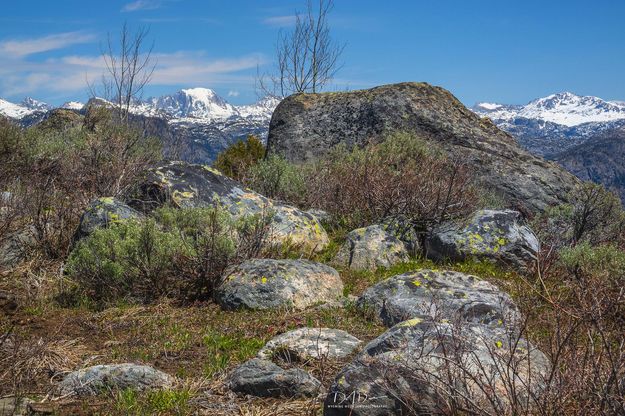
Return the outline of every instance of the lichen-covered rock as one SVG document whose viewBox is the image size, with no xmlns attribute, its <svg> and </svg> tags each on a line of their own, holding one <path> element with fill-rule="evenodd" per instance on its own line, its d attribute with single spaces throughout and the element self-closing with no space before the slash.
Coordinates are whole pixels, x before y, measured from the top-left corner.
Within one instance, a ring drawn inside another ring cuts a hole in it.
<svg viewBox="0 0 625 416">
<path fill-rule="evenodd" d="M 386 232 L 394 236 L 403 242 L 409 254 L 414 256 L 422 253 L 421 235 L 416 230 L 414 226 L 406 216 L 400 215 L 396 215 L 384 219 L 380 225 Z"/>
<path fill-rule="evenodd" d="M 125 220 L 142 218 L 143 214 L 120 201 L 112 197 L 101 197 L 92 201 L 81 216 L 79 225 L 74 235 L 74 242 L 91 235 L 97 228 L 105 228 L 111 225 Z"/>
<path fill-rule="evenodd" d="M 270 340 L 258 353 L 258 358 L 268 359 L 277 356 L 288 361 L 297 361 L 295 362 L 326 358 L 331 359 L 337 359 L 346 357 L 353 353 L 357 347 L 361 344 L 361 341 L 343 330 L 324 328 L 300 328 L 279 335 Z"/>
<path fill-rule="evenodd" d="M 284 308 L 303 309 L 312 305 L 328 302 L 334 302 L 342 297 L 343 289 L 343 284 L 337 271 L 326 265 L 305 260 L 288 260 L 252 259 L 226 270 L 224 277 L 215 292 L 215 299 L 224 309 L 273 309 Z"/>
<path fill-rule="evenodd" d="M 509 296 L 492 284 L 477 277 L 453 271 L 436 271 L 424 269 L 391 277 L 367 289 L 357 301 L 357 306 L 366 312 L 371 313 L 389 327 L 403 321 L 416 317 L 429 316 L 435 319 L 455 320 L 459 319 L 474 322 L 478 322 L 495 326 L 514 325 L 520 318 L 518 310 Z"/>
<path fill-rule="evenodd" d="M 227 382 L 230 389 L 235 392 L 260 397 L 282 397 L 286 398 L 299 397 L 313 397 L 317 395 L 321 388 L 321 383 L 315 378 L 303 370 L 294 368 L 286 370 L 267 360 L 255 358 L 250 360 L 236 368 L 230 375 Z"/>
<path fill-rule="evenodd" d="M 482 324 L 466 323 L 450 324 L 417 319 L 398 324 L 368 344 L 360 354 L 338 374 L 326 397 L 323 415 L 330 416 L 346 415 L 357 416 L 418 415 L 440 415 L 451 414 L 459 408 L 470 414 L 511 414 L 513 403 L 522 408 L 531 408 L 532 400 L 540 394 L 550 370 L 550 364 L 546 356 L 524 339 L 509 333 L 502 328 L 494 328 Z"/>
<path fill-rule="evenodd" d="M 84 396 L 97 395 L 103 393 L 107 393 L 112 390 L 118 390 L 131 389 L 141 391 L 153 389 L 167 389 L 172 387 L 174 382 L 173 378 L 167 374 L 148 366 L 128 363 L 122 364 L 98 365 L 75 371 L 67 375 L 57 387 L 57 396 Z"/>
<path fill-rule="evenodd" d="M 270 238 L 271 242 L 280 245 L 286 244 L 311 251 L 322 251 L 329 242 L 327 234 L 316 217 L 299 209 L 273 201 L 247 188 L 210 167 L 203 165 L 174 161 L 161 164 L 148 170 L 145 177 L 128 198 L 128 204 L 146 213 L 168 201 L 181 208 L 205 207 L 219 205 L 226 207 L 234 217 L 255 215 L 268 216 L 272 215 Z"/>
<path fill-rule="evenodd" d="M 37 232 L 34 226 L 27 226 L 12 233 L 11 233 L 0 240 L 0 272 L 4 269 L 10 269 L 18 265 L 27 258 L 32 249 L 37 245 Z"/>
<path fill-rule="evenodd" d="M 447 90 L 424 83 L 407 82 L 357 91 L 310 94 L 295 94 L 281 101 L 273 113 L 268 134 L 267 151 L 269 155 L 278 154 L 292 161 L 304 161 L 323 157 L 336 145 L 363 146 L 371 141 L 378 142 L 395 133 L 408 133 L 431 142 L 451 157 L 458 158 L 467 164 L 484 187 L 499 196 L 510 206 L 522 206 L 532 212 L 539 212 L 551 205 L 566 202 L 567 195 L 579 181 L 572 175 L 556 164 L 532 155 L 520 147 L 513 137 L 498 128 L 488 119 L 483 119 L 468 109 Z"/>
<path fill-rule="evenodd" d="M 501 265 L 511 267 L 522 272 L 531 269 L 536 262 L 540 246 L 537 237 L 527 225 L 518 211 L 508 210 L 482 210 L 475 213 L 467 224 L 459 224 L 452 222 L 445 223 L 433 230 L 426 240 L 426 253 L 427 257 L 436 261 L 444 260 L 461 261 L 467 258 L 471 258 L 491 260 Z"/>
<path fill-rule="evenodd" d="M 347 236 L 346 240 L 339 250 L 334 260 L 336 264 L 344 266 L 354 270 L 369 270 L 373 271 L 381 267 L 388 268 L 395 264 L 406 261 L 410 258 L 403 242 L 379 225 L 373 225 L 371 226 L 357 229 L 350 232 Z"/>
</svg>

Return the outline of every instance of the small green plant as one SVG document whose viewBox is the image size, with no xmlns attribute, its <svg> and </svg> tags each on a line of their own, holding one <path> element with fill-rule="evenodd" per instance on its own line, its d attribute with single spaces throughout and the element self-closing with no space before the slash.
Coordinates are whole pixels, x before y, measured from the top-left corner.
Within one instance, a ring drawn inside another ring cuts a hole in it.
<svg viewBox="0 0 625 416">
<path fill-rule="evenodd" d="M 207 377 L 211 377 L 227 368 L 232 363 L 238 363 L 246 360 L 254 356 L 265 344 L 265 340 L 259 338 L 228 335 L 222 334 L 210 329 L 203 337 L 203 343 L 208 350 L 209 360 L 205 365 L 204 372 Z"/>
</svg>

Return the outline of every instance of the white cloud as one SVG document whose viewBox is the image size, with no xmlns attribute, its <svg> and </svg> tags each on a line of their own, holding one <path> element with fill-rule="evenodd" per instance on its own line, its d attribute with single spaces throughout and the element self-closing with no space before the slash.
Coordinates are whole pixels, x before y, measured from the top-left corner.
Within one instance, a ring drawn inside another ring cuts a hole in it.
<svg viewBox="0 0 625 416">
<path fill-rule="evenodd" d="M 240 94 L 240 92 L 236 90 L 230 90 L 227 95 L 229 96 L 227 97 L 238 97 Z"/>
<path fill-rule="evenodd" d="M 124 12 L 132 12 L 142 10 L 152 10 L 160 8 L 163 2 L 156 0 L 137 0 L 124 5 L 121 11 Z"/>
<path fill-rule="evenodd" d="M 69 55 L 36 62 L 12 57 L 8 58 L 0 56 L 0 96 L 42 95 L 48 93 L 69 94 L 86 91 L 88 82 L 99 82 L 106 69 L 103 59 L 99 56 L 87 56 Z M 232 58 L 214 58 L 201 51 L 180 51 L 173 53 L 157 53 L 153 55 L 157 63 L 150 85 L 161 86 L 201 85 L 214 87 L 218 85 L 253 84 L 253 77 L 248 71 L 268 62 L 266 58 L 258 53 Z"/>
<path fill-rule="evenodd" d="M 296 19 L 296 15 L 284 15 L 282 16 L 274 16 L 266 18 L 262 21 L 262 23 L 269 26 L 278 27 L 283 27 L 294 26 Z"/>
<path fill-rule="evenodd" d="M 0 55 L 15 57 L 23 57 L 34 54 L 64 48 L 71 45 L 90 42 L 95 40 L 95 35 L 82 32 L 67 32 L 50 35 L 38 38 L 19 40 L 7 40 L 0 43 Z"/>
</svg>

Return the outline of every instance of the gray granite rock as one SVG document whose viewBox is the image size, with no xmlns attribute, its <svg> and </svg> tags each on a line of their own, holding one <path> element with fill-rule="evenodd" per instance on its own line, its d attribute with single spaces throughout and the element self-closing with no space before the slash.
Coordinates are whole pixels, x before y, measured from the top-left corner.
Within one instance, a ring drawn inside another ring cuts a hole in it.
<svg viewBox="0 0 625 416">
<path fill-rule="evenodd" d="M 534 267 L 540 247 L 539 240 L 526 223 L 518 211 L 508 210 L 480 210 L 466 223 L 447 222 L 432 230 L 426 241 L 426 253 L 427 257 L 436 261 L 447 260 L 456 262 L 471 258 L 482 260 L 490 260 L 500 265 L 510 267 L 520 272 L 526 272 Z"/>
<path fill-rule="evenodd" d="M 326 265 L 305 260 L 290 260 L 252 259 L 229 269 L 224 273 L 224 277 L 215 292 L 215 300 L 225 309 L 274 309 L 285 308 L 302 309 L 317 304 L 328 302 L 334 302 L 342 298 L 343 284 L 337 271 Z"/>
<path fill-rule="evenodd" d="M 96 395 L 114 390 L 132 389 L 139 391 L 154 389 L 167 389 L 172 387 L 174 382 L 173 378 L 167 374 L 148 366 L 128 363 L 122 364 L 98 365 L 75 371 L 67 375 L 57 387 L 56 396 L 87 396 Z"/>
<path fill-rule="evenodd" d="M 463 322 L 454 324 L 415 319 L 397 325 L 369 343 L 357 357 L 338 374 L 327 395 L 324 406 L 324 416 L 447 415 L 460 408 L 469 414 L 511 414 L 513 403 L 522 403 L 521 408 L 531 408 L 532 398 L 540 395 L 550 371 L 550 363 L 546 356 L 523 338 L 512 336 L 504 328 L 495 328 L 481 324 Z"/>
<path fill-rule="evenodd" d="M 285 370 L 270 361 L 256 358 L 250 360 L 236 368 L 229 376 L 227 384 L 232 391 L 258 397 L 281 397 L 285 398 L 304 397 L 313 397 L 319 394 L 321 387 L 321 383 L 305 371 L 300 369 L 291 369 Z"/>
<path fill-rule="evenodd" d="M 345 331 L 336 329 L 324 328 L 300 328 L 279 335 L 270 340 L 258 353 L 258 358 L 269 359 L 276 356 L 289 361 L 295 361 L 295 362 L 328 358 L 329 359 L 338 359 L 347 357 L 355 351 L 362 342 Z"/>
<path fill-rule="evenodd" d="M 435 319 L 455 320 L 459 319 L 499 326 L 505 324 L 513 325 L 520 320 L 520 315 L 509 295 L 499 289 L 494 285 L 477 277 L 453 271 L 437 271 L 424 269 L 391 277 L 367 289 L 357 301 L 357 307 L 375 316 L 388 326 L 416 317 L 429 316 Z"/>
</svg>

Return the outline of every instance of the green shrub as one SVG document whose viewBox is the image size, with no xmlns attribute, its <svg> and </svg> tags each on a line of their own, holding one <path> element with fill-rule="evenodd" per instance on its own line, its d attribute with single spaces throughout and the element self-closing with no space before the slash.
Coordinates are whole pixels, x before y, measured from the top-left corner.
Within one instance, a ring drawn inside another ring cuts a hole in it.
<svg viewBox="0 0 625 416">
<path fill-rule="evenodd" d="M 143 222 L 129 221 L 117 224 L 110 228 L 97 230 L 87 238 L 79 243 L 69 256 L 66 270 L 80 285 L 87 297 L 98 303 L 132 295 L 146 300 L 164 295 L 163 291 L 168 290 L 167 285 L 169 279 L 174 274 L 173 263 L 187 248 L 180 234 L 162 231 L 157 226 L 154 220 L 148 220 Z"/>
<path fill-rule="evenodd" d="M 238 181 L 243 181 L 247 176 L 250 168 L 264 157 L 265 153 L 265 147 L 257 137 L 253 135 L 249 135 L 246 141 L 241 140 L 231 145 L 217 156 L 212 166 L 224 174 Z"/>
<path fill-rule="evenodd" d="M 294 204 L 300 202 L 305 192 L 305 187 L 304 176 L 302 172 L 302 168 L 290 163 L 280 156 L 272 155 L 265 159 L 250 167 L 246 184 L 261 194 L 271 198 L 287 201 Z"/>
<path fill-rule="evenodd" d="M 154 218 L 143 221 L 125 221 L 106 229 L 100 229 L 79 243 L 68 258 L 66 269 L 70 277 L 76 281 L 85 296 L 98 304 L 110 302 L 122 298 L 134 298 L 145 302 L 164 296 L 182 299 L 204 299 L 210 297 L 225 268 L 247 258 L 260 256 L 267 230 L 267 220 L 257 217 L 235 220 L 222 208 L 203 208 L 179 210 L 168 208 L 156 210 Z"/>
<path fill-rule="evenodd" d="M 606 279 L 610 279 L 625 280 L 625 252 L 614 245 L 610 244 L 592 247 L 588 242 L 584 242 L 572 247 L 567 247 L 561 250 L 560 255 L 560 261 L 570 272 L 576 275 L 594 276 Z"/>
</svg>

